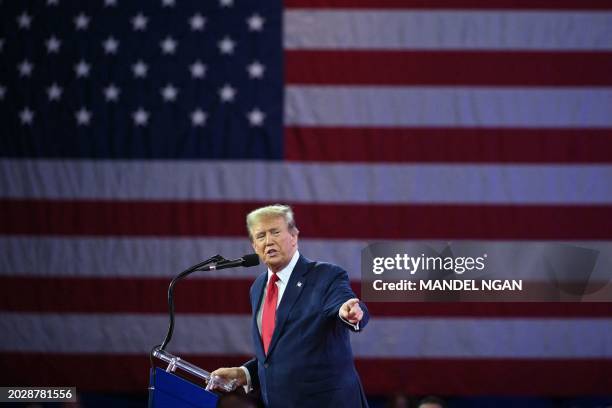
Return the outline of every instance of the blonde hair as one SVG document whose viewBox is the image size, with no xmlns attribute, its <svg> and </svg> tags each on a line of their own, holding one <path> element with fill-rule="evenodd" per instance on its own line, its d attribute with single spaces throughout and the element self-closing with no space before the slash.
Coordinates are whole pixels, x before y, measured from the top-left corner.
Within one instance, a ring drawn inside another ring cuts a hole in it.
<svg viewBox="0 0 612 408">
<path fill-rule="evenodd" d="M 246 223 L 249 239 L 253 242 L 251 231 L 255 224 L 263 219 L 275 217 L 283 217 L 287 224 L 289 230 L 292 234 L 299 233 L 294 218 L 294 214 L 292 209 L 289 205 L 279 204 L 274 204 L 255 209 L 248 214 L 246 218 Z"/>
</svg>

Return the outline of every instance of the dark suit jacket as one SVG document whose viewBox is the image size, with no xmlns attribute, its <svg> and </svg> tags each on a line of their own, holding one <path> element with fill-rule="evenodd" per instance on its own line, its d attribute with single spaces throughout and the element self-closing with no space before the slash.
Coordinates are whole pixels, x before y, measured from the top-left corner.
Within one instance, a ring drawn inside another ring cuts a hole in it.
<svg viewBox="0 0 612 408">
<path fill-rule="evenodd" d="M 348 407 L 352 408 L 367 407 L 367 402 L 354 363 L 348 332 L 354 329 L 338 317 L 339 307 L 350 298 L 356 297 L 350 287 L 347 272 L 333 264 L 313 262 L 300 255 L 277 310 L 275 328 L 267 356 L 265 355 L 256 319 L 267 280 L 267 271 L 256 279 L 251 288 L 250 295 L 253 313 L 252 322 L 252 334 L 256 357 L 244 365 L 249 371 L 253 386 L 259 388 L 266 407 L 273 408 L 306 407 Z M 359 328 L 365 327 L 369 318 L 367 308 L 361 303 L 364 315 Z"/>
</svg>

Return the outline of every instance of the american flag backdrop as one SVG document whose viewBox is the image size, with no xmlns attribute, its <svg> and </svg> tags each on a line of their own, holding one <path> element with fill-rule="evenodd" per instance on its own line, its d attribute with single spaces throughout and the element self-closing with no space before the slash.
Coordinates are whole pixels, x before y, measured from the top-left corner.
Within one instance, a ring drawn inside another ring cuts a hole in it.
<svg viewBox="0 0 612 408">
<path fill-rule="evenodd" d="M 162 340 L 167 326 L 165 290 L 172 276 L 217 252 L 232 259 L 250 251 L 243 220 L 248 210 L 274 201 L 293 204 L 300 232 L 300 251 L 308 257 L 345 266 L 358 292 L 361 248 L 373 241 L 427 239 L 500 241 L 563 240 L 587 243 L 610 249 L 612 227 L 612 2 L 593 0 L 314 0 L 256 1 L 5 0 L 0 2 L 0 373 L 2 385 L 75 385 L 82 390 L 145 391 L 148 379 L 148 350 Z M 352 336 L 358 370 L 369 395 L 396 392 L 448 395 L 599 395 L 612 393 L 612 308 L 609 303 L 369 303 L 372 321 L 363 333 Z M 168 350 L 206 369 L 239 364 L 251 356 L 248 289 L 260 267 L 196 275 L 178 285 L 176 331 Z"/>
</svg>

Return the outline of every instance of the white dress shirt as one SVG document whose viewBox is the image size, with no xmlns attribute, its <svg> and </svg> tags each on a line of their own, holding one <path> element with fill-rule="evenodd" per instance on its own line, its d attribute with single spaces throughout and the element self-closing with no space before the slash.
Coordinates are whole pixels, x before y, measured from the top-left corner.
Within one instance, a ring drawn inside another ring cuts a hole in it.
<svg viewBox="0 0 612 408">
<path fill-rule="evenodd" d="M 280 303 L 286 287 L 291 276 L 293 270 L 298 260 L 300 255 L 297 249 L 287 266 L 281 270 L 276 274 L 279 278 L 276 283 L 278 290 L 277 308 Z M 260 306 L 258 310 L 257 317 L 257 323 L 260 335 L 261 333 L 261 324 L 263 312 L 263 307 L 264 302 L 261 300 Z M 266 299 L 268 284 L 273 273 L 268 267 L 268 277 L 265 284 L 262 299 Z"/>
</svg>

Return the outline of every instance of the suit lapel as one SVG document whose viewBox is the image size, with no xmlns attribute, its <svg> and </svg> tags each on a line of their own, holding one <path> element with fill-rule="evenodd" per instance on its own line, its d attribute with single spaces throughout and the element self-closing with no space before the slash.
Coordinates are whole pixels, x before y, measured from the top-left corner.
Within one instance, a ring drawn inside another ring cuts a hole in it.
<svg viewBox="0 0 612 408">
<path fill-rule="evenodd" d="M 310 262 L 301 255 L 291 275 L 284 292 L 276 314 L 276 320 L 273 334 L 268 352 L 268 356 L 271 354 L 277 342 L 284 325 L 291 310 L 302 292 L 305 282 L 304 276 L 309 270 L 308 266 Z"/>
<path fill-rule="evenodd" d="M 264 357 L 264 352 L 261 337 L 257 323 L 257 316 L 259 308 L 263 298 L 263 294 L 265 286 L 267 279 L 267 269 L 266 272 L 260 275 L 253 284 L 251 300 L 253 313 L 252 320 L 252 330 L 258 340 L 254 343 L 256 343 L 256 349 L 255 351 L 257 356 Z"/>
</svg>

